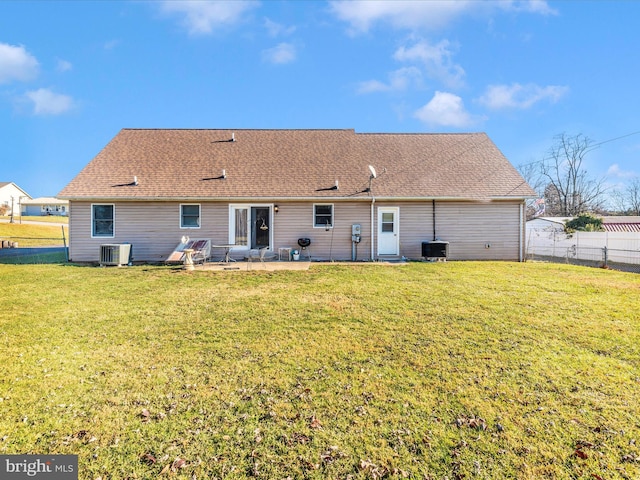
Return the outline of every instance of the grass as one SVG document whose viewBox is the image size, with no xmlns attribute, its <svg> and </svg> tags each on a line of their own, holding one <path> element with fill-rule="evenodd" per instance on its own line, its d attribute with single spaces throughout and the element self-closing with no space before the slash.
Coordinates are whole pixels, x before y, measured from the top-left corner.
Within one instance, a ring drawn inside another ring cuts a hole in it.
<svg viewBox="0 0 640 480">
<path fill-rule="evenodd" d="M 67 262 L 67 253 L 64 251 L 55 252 L 41 251 L 31 254 L 23 254 L 15 256 L 0 256 L 0 264 L 24 265 L 43 264 L 59 264 Z"/>
<path fill-rule="evenodd" d="M 18 243 L 20 247 L 60 246 L 64 244 L 62 233 L 62 227 L 65 231 L 64 234 L 68 241 L 68 228 L 59 226 L 39 225 L 24 223 L 8 223 L 0 222 L 0 239 L 13 241 Z M 49 219 L 52 217 L 41 217 Z"/>
<path fill-rule="evenodd" d="M 3 289 L 0 312 L 0 453 L 78 454 L 81 479 L 165 478 L 298 478 L 557 479 L 640 478 L 640 277 L 633 274 L 555 264 L 453 262 L 386 267 L 379 265 L 315 265 L 308 271 L 250 272 L 189 272 L 167 267 L 92 268 L 67 265 L 0 266 Z"/>
</svg>

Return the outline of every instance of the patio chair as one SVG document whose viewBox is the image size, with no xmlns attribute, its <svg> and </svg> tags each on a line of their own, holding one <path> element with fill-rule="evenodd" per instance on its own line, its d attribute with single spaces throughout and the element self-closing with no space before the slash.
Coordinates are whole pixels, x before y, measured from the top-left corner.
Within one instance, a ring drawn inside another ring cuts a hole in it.
<svg viewBox="0 0 640 480">
<path fill-rule="evenodd" d="M 261 248 L 257 250 L 250 250 L 246 258 L 249 263 L 248 267 L 252 264 L 254 260 L 258 260 L 264 264 L 266 258 L 268 260 L 275 258 L 276 254 L 272 252 L 269 252 L 269 247 L 267 246 Z"/>
</svg>

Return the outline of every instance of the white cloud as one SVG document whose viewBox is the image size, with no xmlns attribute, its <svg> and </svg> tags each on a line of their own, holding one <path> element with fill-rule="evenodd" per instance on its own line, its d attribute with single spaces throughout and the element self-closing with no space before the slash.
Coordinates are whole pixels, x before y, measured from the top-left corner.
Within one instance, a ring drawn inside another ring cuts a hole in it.
<svg viewBox="0 0 640 480">
<path fill-rule="evenodd" d="M 535 84 L 530 84 L 522 85 L 518 83 L 514 83 L 510 85 L 492 85 L 488 87 L 486 91 L 478 100 L 479 103 L 493 110 L 506 109 L 527 109 L 541 101 L 548 101 L 552 103 L 559 101 L 562 97 L 568 93 L 569 88 L 565 86 L 548 86 L 542 87 Z"/>
<path fill-rule="evenodd" d="M 401 61 L 418 62 L 423 65 L 429 77 L 439 80 L 446 86 L 450 88 L 456 88 L 462 86 L 465 73 L 463 68 L 452 61 L 453 54 L 450 42 L 446 39 L 439 42 L 434 46 L 425 41 L 421 41 L 408 48 L 404 47 L 400 47 L 394 54 L 395 59 Z"/>
<path fill-rule="evenodd" d="M 512 0 L 488 1 L 460 0 L 438 0 L 426 1 L 404 0 L 382 0 L 378 1 L 356 0 L 335 0 L 330 3 L 330 9 L 337 18 L 349 24 L 349 30 L 352 34 L 365 33 L 377 23 L 389 23 L 393 28 L 435 30 L 443 28 L 458 18 L 466 14 L 481 12 L 491 13 L 497 10 L 505 10 L 549 15 L 556 12 L 543 0 L 516 1 Z"/>
<path fill-rule="evenodd" d="M 477 123 L 483 119 L 472 115 L 466 111 L 462 98 L 451 93 L 436 91 L 434 96 L 429 102 L 414 113 L 414 116 L 424 123 L 432 125 L 461 128 L 468 127 Z"/>
<path fill-rule="evenodd" d="M 58 115 L 67 112 L 74 106 L 74 102 L 70 96 L 55 93 L 49 89 L 41 88 L 34 91 L 30 91 L 25 94 L 26 99 L 33 104 L 33 113 L 36 115 Z"/>
<path fill-rule="evenodd" d="M 7 83 L 14 81 L 28 81 L 33 79 L 38 75 L 39 69 L 39 64 L 36 58 L 32 55 L 22 46 L 16 46 L 3 43 L 0 43 L 0 84 Z"/>
<path fill-rule="evenodd" d="M 58 59 L 56 69 L 59 72 L 64 72 L 72 70 L 73 66 L 69 61 Z"/>
<path fill-rule="evenodd" d="M 297 54 L 295 46 L 292 44 L 283 42 L 272 48 L 263 51 L 262 56 L 264 61 L 275 64 L 284 64 L 293 62 L 296 58 Z"/>
<path fill-rule="evenodd" d="M 243 14 L 259 5 L 259 2 L 253 1 L 228 1 L 218 0 L 214 1 L 196 0 L 166 0 L 161 3 L 161 11 L 171 15 L 175 14 L 181 17 L 181 23 L 188 31 L 191 35 L 206 34 L 210 34 L 217 28 L 235 24 L 242 20 Z"/>
<path fill-rule="evenodd" d="M 269 18 L 265 18 L 264 23 L 265 28 L 267 29 L 268 33 L 271 37 L 286 36 L 290 35 L 294 33 L 297 27 L 293 26 L 287 27 L 283 25 L 273 21 Z"/>
<path fill-rule="evenodd" d="M 468 8 L 473 2 L 463 0 L 457 1 L 430 1 L 426 2 L 401 0 L 390 1 L 386 0 L 377 1 L 357 0 L 337 0 L 330 3 L 331 10 L 338 18 L 350 24 L 350 31 L 355 34 L 368 31 L 375 23 L 386 22 L 397 28 L 419 28 L 436 29 L 442 27 Z"/>
<path fill-rule="evenodd" d="M 422 75 L 419 69 L 415 67 L 405 67 L 389 73 L 389 83 L 384 83 L 377 80 L 372 80 L 360 82 L 357 89 L 357 93 L 364 94 L 379 92 L 404 91 L 412 84 L 421 84 Z"/>
<path fill-rule="evenodd" d="M 606 175 L 612 177 L 626 179 L 637 177 L 636 173 L 632 171 L 626 171 L 621 169 L 618 164 L 612 164 L 608 169 Z"/>
<path fill-rule="evenodd" d="M 533 0 L 521 1 L 507 0 L 503 2 L 503 8 L 510 10 L 545 15 L 558 15 L 557 11 L 549 6 L 546 0 Z"/>
</svg>

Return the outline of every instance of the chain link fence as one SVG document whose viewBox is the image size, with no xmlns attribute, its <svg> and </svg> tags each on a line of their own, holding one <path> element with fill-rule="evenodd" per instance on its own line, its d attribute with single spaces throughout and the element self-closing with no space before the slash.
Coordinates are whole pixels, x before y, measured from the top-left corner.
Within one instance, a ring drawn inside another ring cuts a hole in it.
<svg viewBox="0 0 640 480">
<path fill-rule="evenodd" d="M 66 243 L 66 238 L 62 237 L 51 238 L 41 237 L 5 237 L 0 240 L 0 264 L 36 264 L 59 263 L 68 262 L 68 247 Z"/>
<path fill-rule="evenodd" d="M 606 247 L 584 246 L 574 243 L 568 246 L 560 244 L 559 242 L 553 245 L 547 243 L 541 244 L 534 244 L 530 243 L 527 248 L 526 260 L 531 260 L 568 263 L 569 264 L 611 269 L 636 273 L 640 273 L 640 250 L 632 250 Z"/>
</svg>

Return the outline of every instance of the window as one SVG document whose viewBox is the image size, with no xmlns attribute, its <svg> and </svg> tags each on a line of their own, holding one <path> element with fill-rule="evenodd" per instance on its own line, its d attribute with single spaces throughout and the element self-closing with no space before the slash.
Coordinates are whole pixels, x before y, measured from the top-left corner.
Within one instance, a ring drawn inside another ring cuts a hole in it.
<svg viewBox="0 0 640 480">
<path fill-rule="evenodd" d="M 315 204 L 314 207 L 314 227 L 320 227 L 324 228 L 333 227 L 333 204 Z"/>
<path fill-rule="evenodd" d="M 383 212 L 382 214 L 381 227 L 381 231 L 385 233 L 393 233 L 394 231 L 394 213 L 390 212 Z"/>
<path fill-rule="evenodd" d="M 200 228 L 200 204 L 184 204 L 180 206 L 180 228 Z"/>
<path fill-rule="evenodd" d="M 114 227 L 115 205 L 95 204 L 92 207 L 92 237 L 114 237 Z"/>
</svg>

